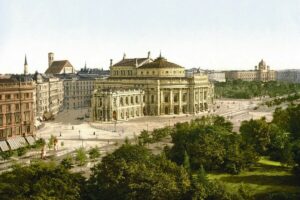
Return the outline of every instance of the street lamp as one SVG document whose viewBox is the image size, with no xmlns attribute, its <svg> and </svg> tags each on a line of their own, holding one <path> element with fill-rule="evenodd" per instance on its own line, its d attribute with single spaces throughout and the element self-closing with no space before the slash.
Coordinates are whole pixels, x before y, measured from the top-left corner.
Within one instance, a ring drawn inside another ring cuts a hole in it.
<svg viewBox="0 0 300 200">
<path fill-rule="evenodd" d="M 116 132 L 116 127 L 117 121 L 115 119 L 114 124 L 114 132 Z"/>
</svg>

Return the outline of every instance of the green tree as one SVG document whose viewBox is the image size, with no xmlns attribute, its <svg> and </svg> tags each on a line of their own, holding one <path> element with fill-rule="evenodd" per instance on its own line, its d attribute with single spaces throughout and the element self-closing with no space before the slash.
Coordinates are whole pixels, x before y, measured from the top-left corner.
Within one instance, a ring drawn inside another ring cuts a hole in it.
<svg viewBox="0 0 300 200">
<path fill-rule="evenodd" d="M 151 143 L 152 141 L 152 139 L 148 131 L 145 130 L 144 129 L 138 137 L 138 142 L 140 145 L 144 145 L 148 143 Z"/>
<path fill-rule="evenodd" d="M 51 135 L 48 142 L 48 147 L 49 149 L 53 148 L 55 151 L 55 145 L 57 144 L 57 140 L 58 141 L 56 136 Z"/>
<path fill-rule="evenodd" d="M 78 148 L 75 153 L 76 153 L 75 158 L 75 159 L 80 167 L 81 166 L 82 166 L 86 164 L 87 162 L 87 157 L 85 149 L 82 147 L 80 148 Z"/>
<path fill-rule="evenodd" d="M 162 139 L 166 137 L 170 134 L 171 130 L 171 128 L 169 127 L 164 127 L 166 128 L 154 129 L 152 133 L 151 132 L 153 142 L 158 142 Z"/>
<path fill-rule="evenodd" d="M 173 144 L 172 148 L 167 150 L 166 154 L 170 159 L 180 165 L 185 166 L 186 159 L 188 154 L 191 170 L 198 170 L 201 165 L 208 171 L 215 170 L 225 171 L 231 173 L 237 174 L 243 169 L 248 167 L 258 160 L 254 151 L 242 142 L 241 136 L 232 132 L 232 125 L 229 121 L 228 123 L 223 117 L 214 116 L 210 117 L 203 117 L 199 119 L 193 120 L 189 123 L 177 123 L 171 135 Z"/>
<path fill-rule="evenodd" d="M 251 119 L 250 121 L 244 121 L 241 123 L 240 132 L 242 136 L 244 141 L 245 141 L 249 144 L 253 145 L 258 153 L 262 155 L 265 155 L 268 145 L 270 145 L 271 141 L 271 133 L 269 127 L 269 125 L 264 118 L 261 119 L 255 120 Z"/>
<path fill-rule="evenodd" d="M 72 156 L 69 155 L 63 159 L 62 160 L 60 164 L 62 164 L 60 165 L 67 169 L 71 169 L 73 166 L 73 160 Z"/>
<path fill-rule="evenodd" d="M 125 144 L 111 154 L 105 156 L 100 164 L 93 168 L 91 177 L 89 183 L 89 199 L 108 199 L 112 200 L 117 199 L 181 199 L 188 190 L 190 185 L 190 183 L 188 175 L 183 168 L 178 166 L 170 161 L 166 160 L 164 156 L 156 156 L 150 153 L 144 146 Z"/>
<path fill-rule="evenodd" d="M 184 155 L 183 167 L 187 170 L 185 171 L 190 172 L 191 168 L 190 165 L 190 161 L 189 156 L 185 150 Z"/>
<path fill-rule="evenodd" d="M 14 155 L 14 151 L 8 150 L 10 151 L 1 151 L 0 154 L 1 158 L 2 156 L 2 159 L 7 160 L 13 156 Z"/>
<path fill-rule="evenodd" d="M 101 154 L 100 155 L 100 151 L 98 147 L 97 146 L 92 148 L 91 148 L 88 153 L 89 154 L 89 158 L 93 160 L 99 158 Z"/>
<path fill-rule="evenodd" d="M 45 139 L 41 138 L 39 138 L 39 139 L 35 141 L 34 145 L 31 146 L 34 148 L 41 148 L 45 146 L 46 144 L 46 143 Z"/>
<path fill-rule="evenodd" d="M 76 200 L 81 198 L 81 193 L 82 193 L 85 182 L 84 178 L 79 174 L 72 174 L 66 169 L 53 163 L 42 163 L 38 162 L 29 166 L 23 167 L 17 166 L 11 171 L 0 174 L 0 195 L 2 200 L 21 199 L 55 199 Z"/>
</svg>

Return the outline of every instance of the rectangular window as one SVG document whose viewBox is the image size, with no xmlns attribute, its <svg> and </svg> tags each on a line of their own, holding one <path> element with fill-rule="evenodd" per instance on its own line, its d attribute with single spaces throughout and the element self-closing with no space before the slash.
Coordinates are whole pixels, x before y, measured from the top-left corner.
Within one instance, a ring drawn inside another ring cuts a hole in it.
<svg viewBox="0 0 300 200">
<path fill-rule="evenodd" d="M 16 135 L 20 135 L 20 127 L 16 127 L 15 130 Z"/>
<path fill-rule="evenodd" d="M 4 131 L 2 130 L 0 130 L 0 139 L 5 137 Z"/>
<path fill-rule="evenodd" d="M 11 111 L 11 105 L 7 105 L 7 107 L 6 111 L 9 112 Z"/>
<path fill-rule="evenodd" d="M 3 115 L 0 115 L 0 126 L 3 126 Z"/>
<path fill-rule="evenodd" d="M 11 124 L 11 114 L 6 114 L 6 124 L 9 125 Z"/>
<path fill-rule="evenodd" d="M 12 135 L 12 130 L 13 129 L 10 128 L 6 129 L 6 135 L 9 137 L 13 136 Z"/>
<path fill-rule="evenodd" d="M 18 111 L 19 111 L 20 107 L 19 104 L 15 104 L 15 110 Z"/>
<path fill-rule="evenodd" d="M 24 112 L 25 116 L 25 120 L 27 123 L 30 119 L 30 112 Z"/>
<path fill-rule="evenodd" d="M 31 126 L 27 126 L 27 133 L 30 133 L 31 128 L 29 127 Z"/>
<path fill-rule="evenodd" d="M 19 113 L 15 113 L 15 123 L 19 123 L 20 121 L 20 114 Z"/>
</svg>

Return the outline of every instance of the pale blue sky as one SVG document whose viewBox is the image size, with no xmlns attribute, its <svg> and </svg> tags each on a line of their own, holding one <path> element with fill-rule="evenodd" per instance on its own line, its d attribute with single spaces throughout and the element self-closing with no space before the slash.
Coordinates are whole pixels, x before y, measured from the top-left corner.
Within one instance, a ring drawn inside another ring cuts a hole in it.
<svg viewBox="0 0 300 200">
<path fill-rule="evenodd" d="M 291 68 L 300 68 L 300 1 L 295 0 L 173 0 L 25 0 L 0 0 L 0 73 L 21 73 L 23 70 L 24 54 L 27 54 L 30 72 L 38 71 L 43 73 L 47 67 L 47 53 L 51 51 L 55 53 L 55 59 L 68 59 L 77 69 L 83 67 L 85 60 L 89 67 L 99 67 L 108 68 L 110 58 L 116 62 L 121 59 L 124 51 L 128 57 L 144 57 L 149 50 L 154 58 L 158 56 L 160 50 L 168 60 L 189 68 L 196 67 L 221 70 L 226 69 L 252 69 L 263 57 L 271 67 L 276 69 Z"/>
</svg>

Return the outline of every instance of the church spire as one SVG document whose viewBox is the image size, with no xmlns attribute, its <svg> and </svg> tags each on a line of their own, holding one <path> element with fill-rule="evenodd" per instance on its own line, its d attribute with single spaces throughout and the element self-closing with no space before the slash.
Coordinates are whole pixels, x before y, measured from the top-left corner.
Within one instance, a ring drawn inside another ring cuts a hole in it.
<svg viewBox="0 0 300 200">
<path fill-rule="evenodd" d="M 25 60 L 24 65 L 27 65 L 27 57 L 25 53 Z"/>
<path fill-rule="evenodd" d="M 28 73 L 28 68 L 27 57 L 25 53 L 24 69 L 24 74 L 27 75 Z"/>
</svg>

